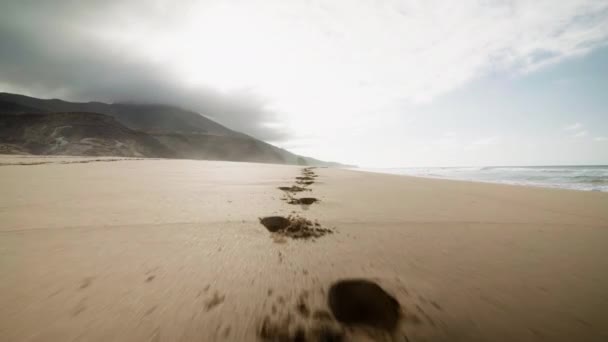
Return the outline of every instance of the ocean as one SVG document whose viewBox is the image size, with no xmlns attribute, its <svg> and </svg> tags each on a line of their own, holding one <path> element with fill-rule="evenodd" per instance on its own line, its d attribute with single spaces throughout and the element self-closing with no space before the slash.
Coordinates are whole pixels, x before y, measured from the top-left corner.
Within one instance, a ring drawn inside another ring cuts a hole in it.
<svg viewBox="0 0 608 342">
<path fill-rule="evenodd" d="M 373 169 L 362 169 L 366 171 L 405 175 L 432 178 L 439 178 L 483 182 L 543 187 L 570 189 L 575 190 L 608 192 L 608 165 L 594 165 L 590 166 L 513 166 L 505 167 L 501 166 L 483 167 L 432 167 Z"/>
</svg>

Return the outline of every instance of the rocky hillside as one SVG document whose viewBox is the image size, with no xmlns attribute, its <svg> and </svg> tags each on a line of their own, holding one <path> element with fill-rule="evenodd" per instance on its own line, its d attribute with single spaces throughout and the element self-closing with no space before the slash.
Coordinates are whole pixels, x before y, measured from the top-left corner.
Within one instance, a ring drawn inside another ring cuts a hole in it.
<svg viewBox="0 0 608 342">
<path fill-rule="evenodd" d="M 197 113 L 172 106 L 163 105 L 111 104 L 98 102 L 76 103 L 56 99 L 46 100 L 16 94 L 0 93 L 0 153 L 62 154 L 75 155 L 135 156 L 237 161 L 328 166 L 341 166 L 340 164 L 325 162 L 295 154 L 221 125 Z"/>
<path fill-rule="evenodd" d="M 0 115 L 0 153 L 22 153 L 44 155 L 77 155 L 100 156 L 151 157 L 163 157 L 167 158 L 176 157 L 175 153 L 147 134 L 135 131 L 125 127 L 109 116 L 101 114 L 85 113 L 38 113 L 36 114 L 6 114 Z"/>
</svg>

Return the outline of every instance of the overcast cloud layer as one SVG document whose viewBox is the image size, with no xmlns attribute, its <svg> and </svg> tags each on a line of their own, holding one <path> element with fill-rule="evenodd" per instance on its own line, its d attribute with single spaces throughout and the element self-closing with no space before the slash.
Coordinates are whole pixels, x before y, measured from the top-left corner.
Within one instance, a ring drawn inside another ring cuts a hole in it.
<svg viewBox="0 0 608 342">
<path fill-rule="evenodd" d="M 206 85 L 188 86 L 162 64 L 155 62 L 153 56 L 146 56 L 138 51 L 137 43 L 131 47 L 119 46 L 98 36 L 107 29 L 118 29 L 121 24 L 120 18 L 133 18 L 135 26 L 140 19 L 142 24 L 150 25 L 156 22 L 168 24 L 165 19 L 179 20 L 180 13 L 168 11 L 168 18 L 163 9 L 155 6 L 149 7 L 149 1 L 18 1 L 1 4 L 0 20 L 0 91 L 19 92 L 35 96 L 59 98 L 78 101 L 130 102 L 161 103 L 172 104 L 197 111 L 230 127 L 267 140 L 281 140 L 286 138 L 286 132 L 269 127 L 264 123 L 276 121 L 275 114 L 266 109 L 266 103 L 250 89 L 242 88 L 225 91 Z M 156 37 L 152 33 L 147 39 L 153 45 Z"/>
<path fill-rule="evenodd" d="M 19 92 L 42 97 L 59 97 L 71 100 L 129 101 L 177 104 L 200 112 L 230 127 L 266 140 L 314 152 L 310 147 L 342 132 L 359 132 L 378 120 L 379 115 L 413 115 L 399 112 L 400 106 L 432 103 L 439 96 L 458 89 L 487 74 L 523 75 L 586 53 L 605 44 L 608 38 L 608 2 L 603 0 L 533 1 L 413 1 L 381 0 L 290 1 L 278 0 L 256 1 L 147 1 L 141 0 L 121 1 L 15 0 L 0 3 L 0 90 Z"/>
</svg>

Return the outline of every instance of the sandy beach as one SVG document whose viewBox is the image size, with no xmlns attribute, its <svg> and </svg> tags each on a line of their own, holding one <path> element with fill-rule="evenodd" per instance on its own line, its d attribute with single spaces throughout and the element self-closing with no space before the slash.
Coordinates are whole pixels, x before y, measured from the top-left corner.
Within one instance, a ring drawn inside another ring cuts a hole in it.
<svg viewBox="0 0 608 342">
<path fill-rule="evenodd" d="M 316 167 L 314 182 L 294 197 L 312 197 L 320 201 L 308 206 L 289 204 L 279 187 L 295 185 L 303 167 L 262 164 L 180 160 L 131 160 L 122 158 L 32 157 L 0 156 L 0 341 L 253 341 L 278 338 L 268 330 L 285 329 L 293 341 L 302 337 L 313 342 L 320 326 L 330 326 L 343 334 L 345 341 L 608 341 L 608 193 L 561 190 L 407 177 Z M 399 302 L 401 314 L 395 331 L 381 331 L 336 323 L 327 304 L 328 288 L 339 279 L 363 278 L 377 283 Z M 260 224 L 261 217 L 292 214 L 315 222 L 332 233 L 308 239 L 277 237 Z"/>
</svg>

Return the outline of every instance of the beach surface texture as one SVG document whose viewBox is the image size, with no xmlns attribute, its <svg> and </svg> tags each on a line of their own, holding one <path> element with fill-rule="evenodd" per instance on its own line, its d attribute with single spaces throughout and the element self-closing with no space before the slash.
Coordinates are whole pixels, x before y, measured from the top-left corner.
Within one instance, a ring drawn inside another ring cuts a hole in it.
<svg viewBox="0 0 608 342">
<path fill-rule="evenodd" d="M 0 341 L 501 341 L 608 341 L 608 193 L 536 188 L 378 174 L 338 169 L 207 161 L 104 158 L 2 156 L 0 160 Z"/>
</svg>

